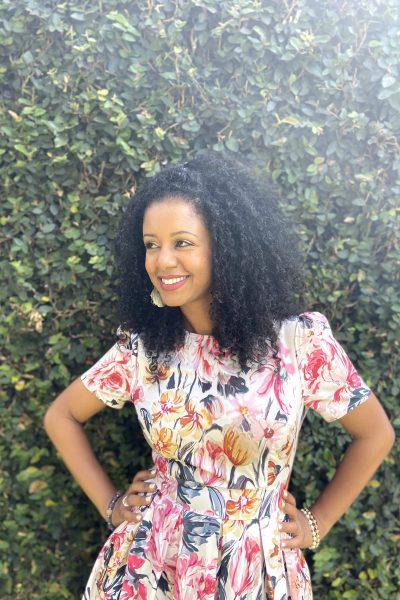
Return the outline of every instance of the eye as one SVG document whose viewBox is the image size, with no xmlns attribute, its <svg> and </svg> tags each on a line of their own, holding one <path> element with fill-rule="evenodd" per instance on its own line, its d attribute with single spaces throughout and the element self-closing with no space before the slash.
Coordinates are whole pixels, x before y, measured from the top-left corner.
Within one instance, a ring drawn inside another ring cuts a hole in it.
<svg viewBox="0 0 400 600">
<path fill-rule="evenodd" d="M 144 244 L 144 245 L 146 249 L 153 249 L 150 247 L 153 242 L 148 242 Z M 188 244 L 190 247 L 192 244 L 184 240 L 176 240 L 176 243 L 183 242 L 184 244 Z M 180 247 L 182 247 L 181 245 Z M 183 247 L 185 247 L 184 245 Z"/>
</svg>

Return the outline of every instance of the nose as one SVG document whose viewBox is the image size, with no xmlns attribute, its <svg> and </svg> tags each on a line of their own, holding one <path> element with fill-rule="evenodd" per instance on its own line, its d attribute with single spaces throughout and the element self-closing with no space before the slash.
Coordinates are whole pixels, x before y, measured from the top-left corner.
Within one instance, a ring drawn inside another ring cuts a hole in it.
<svg viewBox="0 0 400 600">
<path fill-rule="evenodd" d="M 172 247 L 172 249 L 168 246 L 163 246 L 158 253 L 158 260 L 157 258 L 158 268 L 159 272 L 164 272 L 171 268 L 175 267 L 177 263 L 175 251 Z"/>
</svg>

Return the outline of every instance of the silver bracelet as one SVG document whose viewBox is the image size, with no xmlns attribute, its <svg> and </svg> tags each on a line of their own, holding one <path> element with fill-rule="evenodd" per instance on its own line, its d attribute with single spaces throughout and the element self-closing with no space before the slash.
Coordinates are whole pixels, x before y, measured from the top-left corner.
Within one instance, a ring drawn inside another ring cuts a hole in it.
<svg viewBox="0 0 400 600">
<path fill-rule="evenodd" d="M 125 493 L 125 489 L 119 489 L 112 497 L 109 503 L 106 513 L 106 517 L 105 519 L 107 523 L 108 528 L 112 531 L 114 531 L 115 527 L 113 524 L 111 519 L 113 510 L 116 503 L 119 498 Z"/>
</svg>

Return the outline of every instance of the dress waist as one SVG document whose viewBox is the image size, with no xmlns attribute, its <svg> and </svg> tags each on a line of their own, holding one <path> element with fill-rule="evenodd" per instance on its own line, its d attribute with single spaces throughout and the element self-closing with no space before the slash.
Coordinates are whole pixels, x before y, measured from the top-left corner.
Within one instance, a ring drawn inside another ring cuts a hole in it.
<svg viewBox="0 0 400 600">
<path fill-rule="evenodd" d="M 261 487 L 249 487 L 243 488 L 223 486 L 218 481 L 216 485 L 192 479 L 186 479 L 182 477 L 182 464 L 179 469 L 177 464 L 167 460 L 167 468 L 158 469 L 153 479 L 157 486 L 157 490 L 153 494 L 163 497 L 167 497 L 174 502 L 181 504 L 185 509 L 208 516 L 226 520 L 240 520 L 244 522 L 250 522 L 255 519 L 269 517 L 278 510 L 278 503 L 285 487 L 288 472 L 284 469 L 275 477 L 273 482 Z M 184 470 L 191 476 L 193 472 L 185 466 Z"/>
</svg>

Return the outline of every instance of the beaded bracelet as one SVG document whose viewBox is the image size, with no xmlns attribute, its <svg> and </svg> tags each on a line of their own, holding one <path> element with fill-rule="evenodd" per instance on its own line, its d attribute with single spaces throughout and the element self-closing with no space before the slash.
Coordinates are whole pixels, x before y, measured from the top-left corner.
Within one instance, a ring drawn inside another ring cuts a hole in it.
<svg viewBox="0 0 400 600">
<path fill-rule="evenodd" d="M 109 503 L 106 513 L 106 520 L 108 528 L 112 531 L 114 531 L 115 527 L 113 524 L 111 519 L 113 510 L 116 503 L 119 498 L 124 494 L 125 490 L 123 489 L 119 489 L 112 497 Z"/>
<path fill-rule="evenodd" d="M 308 548 L 313 549 L 314 549 L 318 547 L 320 543 L 320 536 L 318 524 L 314 516 L 311 512 L 307 507 L 303 507 L 305 508 L 301 508 L 301 510 L 306 516 L 309 522 L 312 533 L 313 541 L 312 545 Z"/>
</svg>

